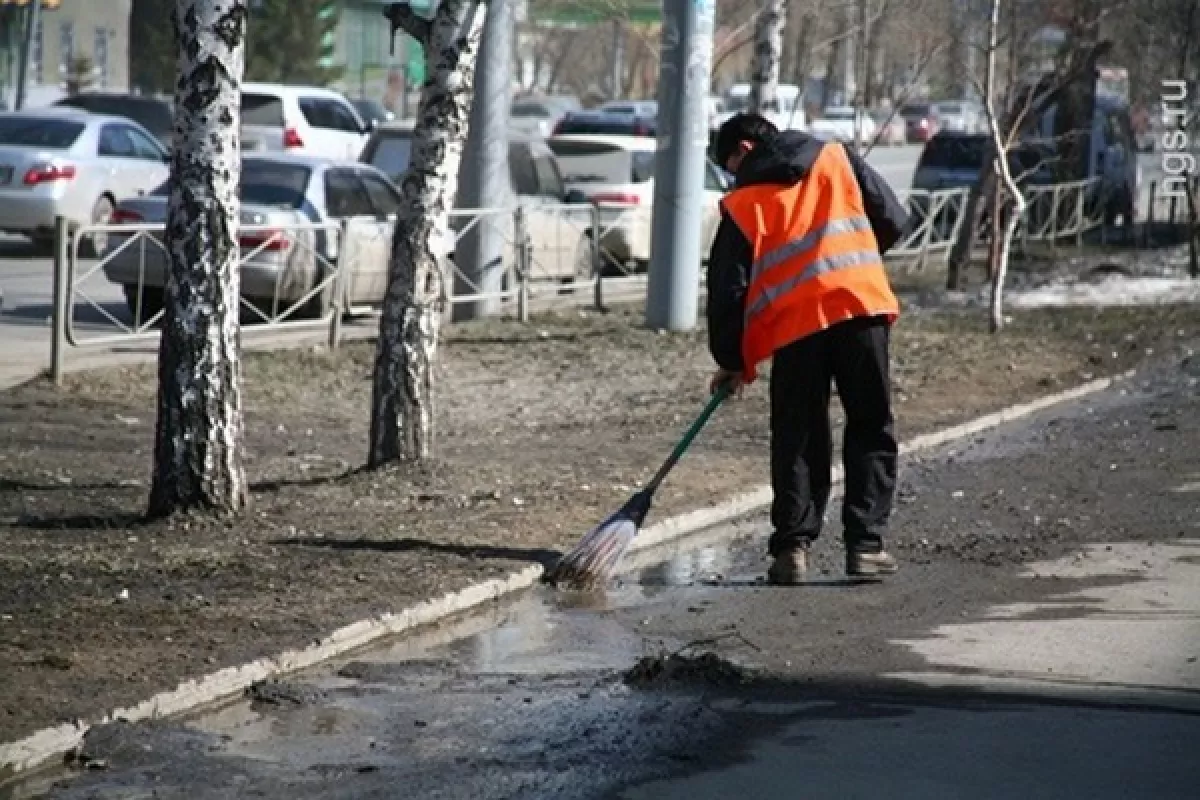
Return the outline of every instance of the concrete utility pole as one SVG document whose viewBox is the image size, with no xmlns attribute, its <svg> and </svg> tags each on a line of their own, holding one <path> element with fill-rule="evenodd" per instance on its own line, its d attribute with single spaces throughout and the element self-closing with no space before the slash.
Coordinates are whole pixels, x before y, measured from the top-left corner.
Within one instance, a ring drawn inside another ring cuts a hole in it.
<svg viewBox="0 0 1200 800">
<path fill-rule="evenodd" d="M 621 17 L 615 17 L 612 21 L 612 33 L 613 37 L 612 46 L 612 60 L 610 82 L 610 100 L 618 100 L 622 99 L 624 79 L 624 36 L 623 23 Z"/>
<path fill-rule="evenodd" d="M 699 270 L 701 258 L 701 214 L 709 130 L 705 102 L 710 87 L 715 11 L 715 0 L 663 0 L 664 13 L 658 98 L 658 150 L 656 158 L 651 251 L 646 318 L 649 327 L 681 332 L 696 327 L 698 308 Z"/>
<path fill-rule="evenodd" d="M 467 209 L 511 207 L 508 146 L 514 25 L 513 0 L 490 0 L 487 5 L 486 19 L 475 72 L 475 90 L 460 176 L 457 207 Z M 489 214 L 482 217 L 461 237 L 456 250 L 456 261 L 465 278 L 456 276 L 456 294 L 495 293 L 503 289 L 506 259 L 514 256 L 511 214 Z M 494 313 L 500 308 L 500 300 L 489 299 L 455 305 L 452 315 L 453 320 L 471 319 Z"/>
<path fill-rule="evenodd" d="M 41 0 L 33 0 L 29 4 L 26 14 L 26 28 L 21 42 L 18 69 L 16 93 L 14 104 L 14 110 L 20 110 L 24 108 L 27 93 L 28 73 L 32 49 L 32 44 L 38 28 L 38 21 L 41 11 Z"/>
</svg>

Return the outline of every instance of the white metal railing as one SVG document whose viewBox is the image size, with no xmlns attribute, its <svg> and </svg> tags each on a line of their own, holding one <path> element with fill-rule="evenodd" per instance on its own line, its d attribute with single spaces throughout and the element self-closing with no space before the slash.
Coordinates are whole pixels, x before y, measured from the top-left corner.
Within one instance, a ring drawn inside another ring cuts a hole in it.
<svg viewBox="0 0 1200 800">
<path fill-rule="evenodd" d="M 591 305 L 599 307 L 615 299 L 634 299 L 645 292 L 652 214 L 649 206 L 604 203 L 568 205 L 547 200 L 544 204 L 523 202 L 516 208 L 452 210 L 444 287 L 449 305 L 482 304 L 483 313 L 513 313 L 524 320 L 533 308 Z M 343 317 L 377 314 L 387 288 L 394 221 L 355 217 L 338 223 L 239 226 L 241 244 L 237 264 L 241 287 L 240 308 L 247 331 L 327 328 L 331 346 L 338 345 Z M 151 223 L 88 225 L 69 231 L 60 219 L 55 261 L 55 357 L 60 365 L 64 347 L 106 346 L 157 338 L 168 257 L 163 226 Z M 907 190 L 900 193 L 914 219 L 909 232 L 888 254 L 889 260 L 914 260 L 923 267 L 932 259 L 946 259 L 963 223 L 968 189 L 936 191 Z M 1022 227 L 1025 240 L 1079 235 L 1102 221 L 1089 197 L 1094 181 L 1029 188 L 1031 214 Z M 463 268 L 476 234 L 488 230 L 500 240 L 501 259 L 480 272 Z M 705 223 L 706 238 L 715 233 L 716 215 Z"/>
</svg>

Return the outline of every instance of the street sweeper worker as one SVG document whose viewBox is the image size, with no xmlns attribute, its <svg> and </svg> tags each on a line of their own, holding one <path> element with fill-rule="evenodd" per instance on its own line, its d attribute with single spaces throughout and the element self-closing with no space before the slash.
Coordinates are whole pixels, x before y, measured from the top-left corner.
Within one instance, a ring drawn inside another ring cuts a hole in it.
<svg viewBox="0 0 1200 800">
<path fill-rule="evenodd" d="M 803 580 L 809 547 L 820 534 L 831 485 L 832 435 L 829 413 L 831 385 L 835 385 L 846 416 L 843 451 L 845 490 L 841 518 L 848 576 L 880 576 L 896 572 L 896 560 L 884 548 L 884 533 L 892 509 L 897 462 L 889 372 L 889 333 L 900 311 L 881 258 L 903 235 L 909 219 L 887 184 L 863 159 L 836 141 L 824 141 L 801 132 L 779 132 L 769 120 L 745 112 L 732 117 L 718 130 L 715 159 L 736 178 L 735 188 L 723 199 L 721 219 L 711 251 L 707 274 L 709 345 L 718 368 L 711 385 L 753 383 L 763 360 L 772 359 L 769 379 L 771 480 L 773 489 L 770 582 L 787 585 Z"/>
</svg>

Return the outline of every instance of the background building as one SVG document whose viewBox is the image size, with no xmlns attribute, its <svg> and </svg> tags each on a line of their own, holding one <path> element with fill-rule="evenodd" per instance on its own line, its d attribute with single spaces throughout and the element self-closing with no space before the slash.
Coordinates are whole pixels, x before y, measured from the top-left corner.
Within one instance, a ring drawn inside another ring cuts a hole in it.
<svg viewBox="0 0 1200 800">
<path fill-rule="evenodd" d="M 396 35 L 394 53 L 390 53 L 391 41 L 390 25 L 383 15 L 383 9 L 390 0 L 341 0 L 337 4 L 338 23 L 321 65 L 338 71 L 338 76 L 333 86 L 351 97 L 363 97 L 381 102 L 398 114 L 404 102 L 404 88 L 414 90 L 423 83 L 425 77 L 423 49 L 413 40 L 399 31 Z M 411 5 L 418 14 L 431 15 L 432 0 L 412 0 Z"/>
<path fill-rule="evenodd" d="M 129 22 L 132 0 L 42 0 L 42 8 L 31 45 L 27 82 L 26 106 L 48 105 L 66 94 L 69 80 L 98 89 L 125 91 L 129 88 Z M 31 0 L 0 0 L 0 103 L 9 108 L 13 107 L 16 92 L 20 47 Z"/>
</svg>

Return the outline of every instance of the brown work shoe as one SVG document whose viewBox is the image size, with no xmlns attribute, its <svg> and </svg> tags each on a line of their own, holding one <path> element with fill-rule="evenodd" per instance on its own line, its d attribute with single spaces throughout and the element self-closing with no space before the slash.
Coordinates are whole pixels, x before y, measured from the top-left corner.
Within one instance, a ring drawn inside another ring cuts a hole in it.
<svg viewBox="0 0 1200 800">
<path fill-rule="evenodd" d="M 846 571 L 849 576 L 860 577 L 874 577 L 893 574 L 897 572 L 898 566 L 897 561 L 889 554 L 883 550 L 876 552 L 848 552 L 846 559 Z"/>
<path fill-rule="evenodd" d="M 803 582 L 807 569 L 807 551 L 803 548 L 793 548 L 779 553 L 774 559 L 767 573 L 768 582 L 775 585 L 796 585 Z"/>
</svg>

